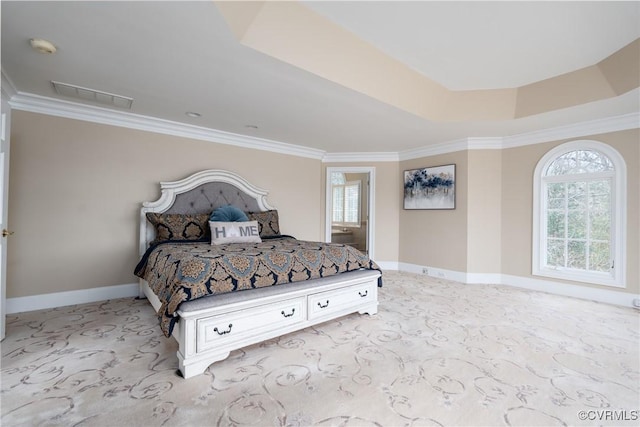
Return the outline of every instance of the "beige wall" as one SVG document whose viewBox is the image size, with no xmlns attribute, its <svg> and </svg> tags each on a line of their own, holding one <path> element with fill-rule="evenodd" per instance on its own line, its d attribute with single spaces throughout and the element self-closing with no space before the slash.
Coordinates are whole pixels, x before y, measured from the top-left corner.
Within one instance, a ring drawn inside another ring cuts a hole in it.
<svg viewBox="0 0 640 427">
<path fill-rule="evenodd" d="M 9 239 L 7 294 L 8 298 L 123 284 L 137 281 L 132 271 L 137 261 L 137 216 L 141 201 L 154 200 L 159 196 L 159 182 L 180 179 L 200 170 L 214 168 L 230 170 L 270 191 L 269 201 L 279 210 L 282 232 L 303 239 L 324 241 L 326 167 L 375 166 L 375 261 L 400 262 L 470 273 L 498 273 L 526 277 L 531 277 L 532 173 L 538 160 L 549 150 L 565 140 L 501 150 L 470 150 L 399 162 L 323 164 L 319 161 L 280 154 L 18 111 L 13 111 L 10 179 L 9 226 L 16 233 Z M 622 154 L 627 164 L 628 183 L 627 292 L 638 292 L 640 279 L 640 130 L 632 130 L 583 138 L 609 143 Z M 456 163 L 456 210 L 402 210 L 403 170 Z"/>
<path fill-rule="evenodd" d="M 554 147 L 569 140 L 558 141 L 503 150 L 502 154 L 503 186 L 502 209 L 502 273 L 516 276 L 531 277 L 532 220 L 533 172 L 538 162 L 544 154 Z M 640 289 L 640 276 L 639 269 L 640 251 L 639 247 L 640 235 L 639 219 L 640 205 L 640 129 L 631 130 L 571 139 L 572 140 L 593 140 L 609 144 L 621 154 L 626 162 L 627 177 L 627 288 L 620 291 L 639 293 Z M 581 285 L 597 287 L 610 290 L 615 288 L 580 283 Z"/>
<path fill-rule="evenodd" d="M 404 181 L 404 170 L 452 164 L 456 164 L 456 205 L 454 210 L 400 210 L 400 243 L 399 262 L 435 267 L 461 272 L 467 270 L 467 194 L 468 151 L 461 151 L 426 158 L 409 160 L 401 162 L 398 174 L 400 182 Z M 397 205 L 402 206 L 403 192 L 401 183 L 398 187 Z"/>
<path fill-rule="evenodd" d="M 400 205 L 397 201 L 401 186 L 398 170 L 399 166 L 397 162 L 374 162 L 370 163 L 323 163 L 322 192 L 324 198 L 326 183 L 326 167 L 333 167 L 375 167 L 375 225 L 374 260 L 382 262 L 396 262 L 399 257 L 399 223 Z M 323 198 L 323 219 L 326 201 Z"/>
<path fill-rule="evenodd" d="M 132 283 L 137 280 L 132 272 L 138 260 L 137 247 L 138 229 L 137 216 L 141 202 L 158 199 L 159 195 L 159 181 L 177 180 L 203 169 L 225 169 L 238 173 L 252 183 L 270 191 L 269 200 L 279 211 L 282 232 L 302 239 L 319 240 L 323 238 L 322 163 L 316 160 L 195 140 L 18 111 L 13 111 L 12 121 L 9 208 L 9 223 L 14 235 L 10 238 L 8 247 L 7 298 Z"/>
<path fill-rule="evenodd" d="M 466 271 L 472 273 L 495 273 L 501 271 L 501 233 L 502 167 L 502 155 L 501 150 L 473 150 L 468 152 L 467 191 L 467 266 Z"/>
<path fill-rule="evenodd" d="M 456 163 L 456 210 L 402 210 L 400 214 L 400 262 L 467 273 L 504 274 L 531 278 L 532 246 L 533 172 L 540 158 L 551 149 L 569 139 L 502 150 L 469 150 L 401 162 L 399 176 L 405 170 Z M 609 144 L 621 153 L 625 160 L 627 169 L 627 288 L 620 291 L 636 293 L 640 292 L 640 226 L 640 131 L 636 129 L 580 138 L 594 140 Z M 616 288 L 557 280 L 556 281 L 611 290 Z"/>
</svg>

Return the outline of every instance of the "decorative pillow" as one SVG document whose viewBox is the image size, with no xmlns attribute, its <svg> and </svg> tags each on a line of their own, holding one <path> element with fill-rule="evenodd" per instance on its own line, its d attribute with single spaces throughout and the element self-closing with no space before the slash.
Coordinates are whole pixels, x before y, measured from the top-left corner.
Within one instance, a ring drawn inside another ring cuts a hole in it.
<svg viewBox="0 0 640 427">
<path fill-rule="evenodd" d="M 208 222 L 209 218 L 209 214 L 173 214 L 155 213 L 147 212 L 146 216 L 150 223 L 154 226 L 156 234 L 155 240 L 151 243 L 153 244 L 169 240 L 197 240 L 206 239 L 210 237 Z"/>
<path fill-rule="evenodd" d="M 209 223 L 211 234 L 211 243 L 216 245 L 230 243 L 257 243 L 262 241 L 259 234 L 257 221 L 239 222 L 227 222 L 209 221 Z"/>
<path fill-rule="evenodd" d="M 249 221 L 247 215 L 240 209 L 230 205 L 226 205 L 218 208 L 213 211 L 209 219 L 210 221 L 223 222 L 234 222 Z"/>
<path fill-rule="evenodd" d="M 279 220 L 278 211 L 276 210 L 267 210 L 269 211 L 257 212 L 248 212 L 247 215 L 250 220 L 254 220 L 258 221 L 259 229 L 259 233 L 261 237 L 274 236 L 280 236 Z"/>
</svg>

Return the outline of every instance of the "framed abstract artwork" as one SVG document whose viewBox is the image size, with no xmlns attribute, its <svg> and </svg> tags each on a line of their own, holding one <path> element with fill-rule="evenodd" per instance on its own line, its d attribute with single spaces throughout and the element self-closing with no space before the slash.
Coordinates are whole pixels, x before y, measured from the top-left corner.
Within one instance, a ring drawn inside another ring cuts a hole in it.
<svg viewBox="0 0 640 427">
<path fill-rule="evenodd" d="M 404 209 L 410 210 L 415 209 L 455 209 L 455 164 L 409 170 L 404 171 Z"/>
</svg>

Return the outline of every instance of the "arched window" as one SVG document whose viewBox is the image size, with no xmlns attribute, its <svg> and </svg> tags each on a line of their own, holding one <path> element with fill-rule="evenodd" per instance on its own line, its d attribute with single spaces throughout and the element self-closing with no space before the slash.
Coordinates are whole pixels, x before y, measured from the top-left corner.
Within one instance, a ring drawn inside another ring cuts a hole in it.
<svg viewBox="0 0 640 427">
<path fill-rule="evenodd" d="M 551 150 L 539 161 L 534 174 L 533 272 L 537 275 L 610 286 L 625 287 L 626 183 L 626 167 L 623 157 L 611 146 L 594 141 L 573 141 L 559 146 Z"/>
</svg>

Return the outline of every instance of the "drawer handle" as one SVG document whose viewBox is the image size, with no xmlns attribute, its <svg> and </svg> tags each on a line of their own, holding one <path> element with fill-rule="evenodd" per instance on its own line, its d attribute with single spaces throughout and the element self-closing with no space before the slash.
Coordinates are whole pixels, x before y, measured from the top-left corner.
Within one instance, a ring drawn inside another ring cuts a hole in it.
<svg viewBox="0 0 640 427">
<path fill-rule="evenodd" d="M 364 290 L 366 291 L 363 293 L 359 291 L 358 292 L 359 296 L 364 298 L 365 297 L 368 295 L 368 290 Z"/>
<path fill-rule="evenodd" d="M 284 310 L 283 312 L 282 310 L 281 313 L 285 318 L 293 316 L 295 311 L 295 308 L 292 308 L 292 310 L 290 314 L 285 314 Z"/>
<path fill-rule="evenodd" d="M 215 326 L 214 331 L 219 335 L 224 335 L 230 333 L 232 328 L 232 324 L 229 324 L 228 328 L 229 328 L 228 330 L 224 331 L 218 331 L 220 330 L 216 327 Z"/>
<path fill-rule="evenodd" d="M 322 309 L 328 307 L 329 303 L 329 300 L 326 300 L 326 304 L 324 305 L 321 304 L 321 302 L 318 302 L 317 305 Z"/>
</svg>

